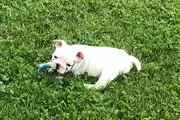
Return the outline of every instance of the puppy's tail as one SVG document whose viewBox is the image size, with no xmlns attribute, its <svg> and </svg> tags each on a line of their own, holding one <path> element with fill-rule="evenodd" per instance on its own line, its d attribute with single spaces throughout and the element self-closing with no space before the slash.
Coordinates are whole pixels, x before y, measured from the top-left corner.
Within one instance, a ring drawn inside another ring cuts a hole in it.
<svg viewBox="0 0 180 120">
<path fill-rule="evenodd" d="M 141 70 L 141 64 L 139 60 L 135 57 L 134 56 L 130 56 L 130 58 L 131 62 L 135 65 L 138 71 Z"/>
</svg>

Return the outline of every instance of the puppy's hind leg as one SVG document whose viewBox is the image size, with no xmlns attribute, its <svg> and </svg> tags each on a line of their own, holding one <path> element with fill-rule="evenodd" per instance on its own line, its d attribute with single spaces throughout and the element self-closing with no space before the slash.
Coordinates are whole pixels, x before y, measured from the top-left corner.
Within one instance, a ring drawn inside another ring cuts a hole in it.
<svg viewBox="0 0 180 120">
<path fill-rule="evenodd" d="M 115 77 L 117 77 L 119 73 L 118 69 L 117 71 L 115 71 L 103 70 L 103 71 L 98 81 L 94 84 L 84 84 L 85 87 L 89 89 L 101 89 L 105 88 L 107 84 L 111 82 L 111 81 L 115 79 Z"/>
</svg>

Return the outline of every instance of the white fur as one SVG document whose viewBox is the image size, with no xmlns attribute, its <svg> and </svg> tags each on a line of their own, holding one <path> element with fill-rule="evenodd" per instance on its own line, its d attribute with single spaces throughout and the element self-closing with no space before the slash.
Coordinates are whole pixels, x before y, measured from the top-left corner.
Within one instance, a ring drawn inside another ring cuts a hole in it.
<svg viewBox="0 0 180 120">
<path fill-rule="evenodd" d="M 55 67 L 57 63 L 61 65 L 61 66 L 57 71 L 62 74 L 66 73 L 66 72 L 70 71 L 75 74 L 79 75 L 80 74 L 88 73 L 89 76 L 95 76 L 95 77 L 99 76 L 99 80 L 94 84 L 84 84 L 86 88 L 92 88 L 99 89 L 103 88 L 120 74 L 124 73 L 128 73 L 132 68 L 134 63 L 137 68 L 137 70 L 141 70 L 141 65 L 138 59 L 133 56 L 129 55 L 123 50 L 115 48 L 105 47 L 99 47 L 83 45 L 76 45 L 78 44 L 73 45 L 69 45 L 64 41 L 60 40 L 56 40 L 55 43 L 56 49 L 52 56 L 51 66 L 55 68 Z M 79 58 L 75 55 L 79 52 L 80 52 L 84 55 L 83 59 Z M 75 64 L 72 68 L 67 66 L 66 63 L 68 63 L 72 65 Z M 58 44 L 60 41 L 62 45 L 58 46 Z M 55 55 L 58 58 L 54 58 Z"/>
</svg>

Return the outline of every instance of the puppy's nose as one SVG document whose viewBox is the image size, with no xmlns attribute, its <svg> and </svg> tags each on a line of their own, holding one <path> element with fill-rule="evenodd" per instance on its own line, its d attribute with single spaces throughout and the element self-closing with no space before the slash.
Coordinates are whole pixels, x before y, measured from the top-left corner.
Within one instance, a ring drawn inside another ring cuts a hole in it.
<svg viewBox="0 0 180 120">
<path fill-rule="evenodd" d="M 56 69 L 59 69 L 60 65 L 58 62 L 56 65 Z"/>
</svg>

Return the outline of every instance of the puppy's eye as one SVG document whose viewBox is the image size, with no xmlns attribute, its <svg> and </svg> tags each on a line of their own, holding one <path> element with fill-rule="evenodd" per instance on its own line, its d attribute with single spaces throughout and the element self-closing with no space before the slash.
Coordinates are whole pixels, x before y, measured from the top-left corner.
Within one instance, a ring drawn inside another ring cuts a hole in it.
<svg viewBox="0 0 180 120">
<path fill-rule="evenodd" d="M 69 63 L 65 64 L 69 67 L 71 66 Z"/>
<path fill-rule="evenodd" d="M 53 57 L 56 59 L 59 57 L 55 56 Z"/>
</svg>

